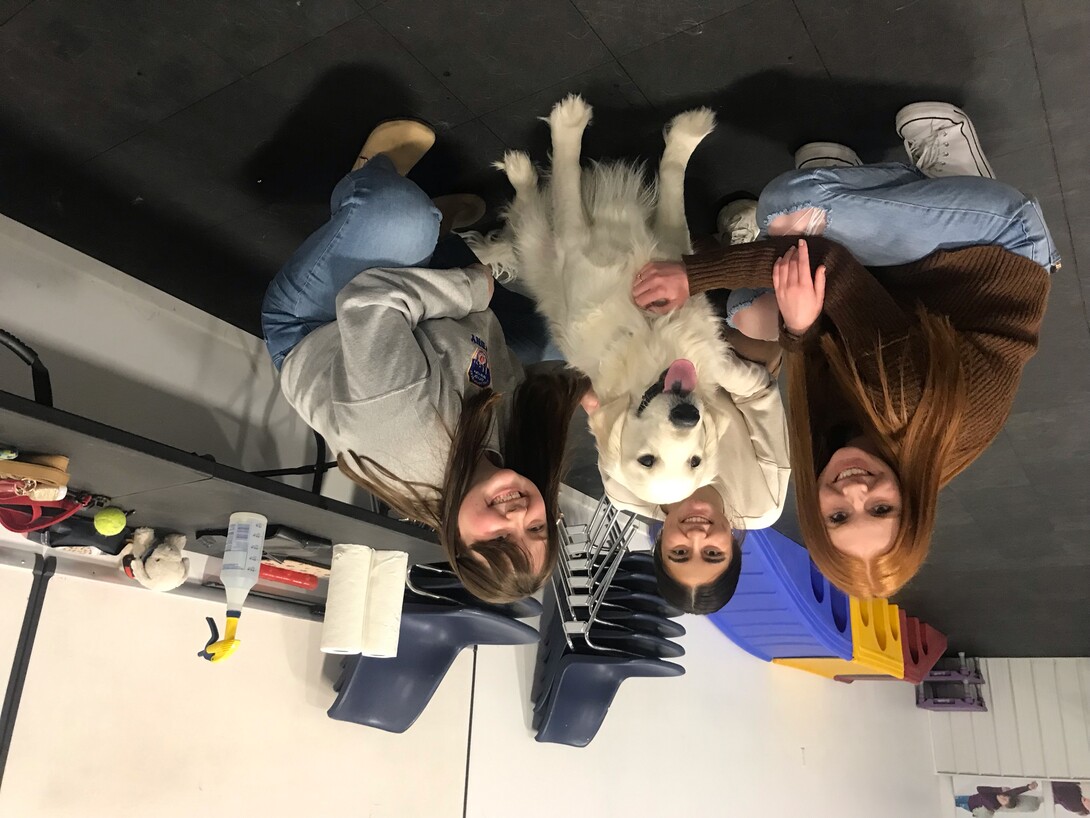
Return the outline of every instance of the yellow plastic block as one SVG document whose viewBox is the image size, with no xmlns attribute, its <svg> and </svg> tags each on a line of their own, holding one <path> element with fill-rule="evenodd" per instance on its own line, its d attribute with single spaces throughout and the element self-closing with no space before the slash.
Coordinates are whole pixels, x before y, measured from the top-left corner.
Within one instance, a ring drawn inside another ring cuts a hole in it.
<svg viewBox="0 0 1090 818">
<path fill-rule="evenodd" d="M 853 646 L 853 659 L 849 661 L 838 657 L 798 658 L 775 658 L 773 663 L 796 668 L 832 679 L 839 675 L 885 675 L 902 680 L 904 676 L 904 664 L 900 628 L 899 608 L 883 599 L 861 600 L 851 597 L 850 610 Z"/>
<path fill-rule="evenodd" d="M 845 660 L 838 657 L 826 657 L 822 658 L 772 658 L 772 663 L 802 670 L 831 679 L 839 675 L 856 675 L 868 672 L 862 665 L 854 660 Z"/>
<path fill-rule="evenodd" d="M 860 600 L 852 597 L 850 606 L 853 646 L 853 659 L 861 664 L 878 672 L 900 679 L 904 678 L 904 662 L 899 607 L 882 599 Z"/>
</svg>

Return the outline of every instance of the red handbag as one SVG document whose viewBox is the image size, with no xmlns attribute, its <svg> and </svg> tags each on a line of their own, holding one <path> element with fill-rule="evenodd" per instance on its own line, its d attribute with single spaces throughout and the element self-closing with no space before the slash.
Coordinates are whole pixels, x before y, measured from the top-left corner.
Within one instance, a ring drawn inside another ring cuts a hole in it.
<svg viewBox="0 0 1090 818">
<path fill-rule="evenodd" d="M 58 500 L 47 501 L 33 500 L 25 494 L 26 488 L 25 481 L 2 479 L 0 483 L 0 525 L 11 532 L 23 534 L 48 528 L 54 524 L 67 519 L 91 504 L 93 496 L 86 493 L 76 493 Z"/>
<path fill-rule="evenodd" d="M 44 464 L 9 461 L 0 461 L 0 474 L 15 470 L 17 476 L 0 478 L 0 525 L 10 531 L 21 534 L 42 530 L 71 517 L 94 502 L 93 495 L 83 492 L 70 492 L 64 499 L 49 501 L 35 500 L 26 495 L 38 485 L 59 486 L 67 485 L 67 456 L 46 456 Z M 36 351 L 11 333 L 0 329 L 0 345 L 6 346 L 31 367 L 35 401 L 44 406 L 53 407 L 53 398 L 49 373 Z"/>
</svg>

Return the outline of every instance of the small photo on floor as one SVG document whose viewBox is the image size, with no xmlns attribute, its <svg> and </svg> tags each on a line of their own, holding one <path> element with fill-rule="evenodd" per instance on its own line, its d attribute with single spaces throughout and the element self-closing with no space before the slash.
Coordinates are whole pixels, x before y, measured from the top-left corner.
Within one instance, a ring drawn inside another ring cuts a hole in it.
<svg viewBox="0 0 1090 818">
<path fill-rule="evenodd" d="M 1090 781 L 1052 781 L 1049 785 L 1051 790 L 1053 805 L 1053 815 L 1059 818 L 1072 815 L 1085 816 L 1090 816 Z"/>
<path fill-rule="evenodd" d="M 954 814 L 958 818 L 986 818 L 1016 814 L 1034 814 L 1040 818 L 1048 817 L 1048 808 L 1043 808 L 1044 800 L 1043 786 L 1048 786 L 1049 782 L 1032 779 L 967 776 L 955 776 L 953 780 L 954 798 Z"/>
</svg>

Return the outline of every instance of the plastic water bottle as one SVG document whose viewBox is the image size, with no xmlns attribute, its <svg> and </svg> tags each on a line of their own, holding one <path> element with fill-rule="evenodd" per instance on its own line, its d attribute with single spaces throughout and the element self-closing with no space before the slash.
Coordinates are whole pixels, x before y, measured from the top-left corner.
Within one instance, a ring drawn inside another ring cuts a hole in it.
<svg viewBox="0 0 1090 818">
<path fill-rule="evenodd" d="M 267 523 L 267 518 L 260 514 L 249 512 L 235 512 L 230 518 L 226 544 L 219 578 L 225 587 L 228 618 L 241 616 L 242 607 L 247 596 L 258 580 Z"/>
<path fill-rule="evenodd" d="M 249 512 L 236 512 L 230 517 L 226 544 L 219 577 L 226 593 L 226 618 L 224 638 L 220 640 L 213 619 L 207 618 L 213 636 L 198 655 L 213 662 L 227 658 L 235 651 L 240 643 L 236 636 L 237 628 L 245 599 L 258 580 L 263 551 L 267 518 L 260 514 Z"/>
</svg>

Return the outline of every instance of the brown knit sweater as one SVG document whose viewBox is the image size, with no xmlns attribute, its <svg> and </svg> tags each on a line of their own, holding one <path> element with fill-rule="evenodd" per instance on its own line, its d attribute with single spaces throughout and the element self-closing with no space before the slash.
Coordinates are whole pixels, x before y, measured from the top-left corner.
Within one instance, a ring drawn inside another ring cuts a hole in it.
<svg viewBox="0 0 1090 818">
<path fill-rule="evenodd" d="M 1042 266 L 998 247 L 984 246 L 935 253 L 909 265 L 866 269 L 840 244 L 818 237 L 807 237 L 812 268 L 826 264 L 827 282 L 822 316 L 804 336 L 795 338 L 781 329 L 781 344 L 787 350 L 810 356 L 821 356 L 818 338 L 827 331 L 850 353 L 864 382 L 879 396 L 877 350 L 890 382 L 905 384 L 903 399 L 910 413 L 918 402 L 927 369 L 927 346 L 915 312 L 920 303 L 931 313 L 949 317 L 958 337 L 962 371 L 966 384 L 967 406 L 950 463 L 944 464 L 944 482 L 960 472 L 988 446 L 1006 421 L 1025 364 L 1035 352 L 1049 288 L 1049 275 Z M 711 249 L 685 257 L 692 293 L 746 287 L 772 287 L 772 265 L 799 237 L 786 237 Z M 814 430 L 826 427 L 831 418 L 813 417 Z"/>
</svg>

